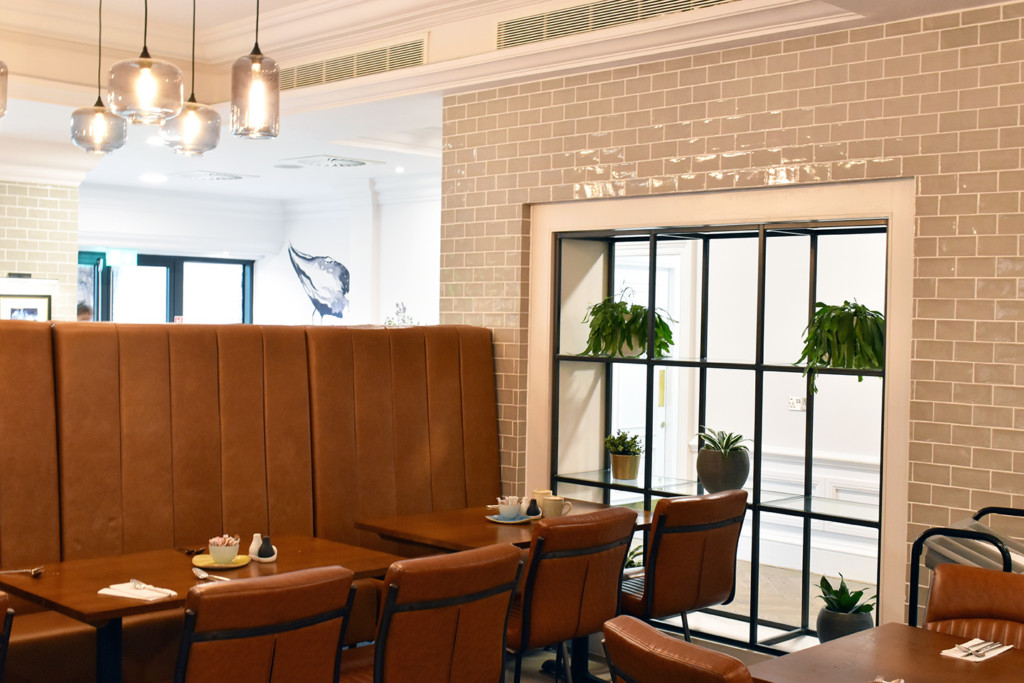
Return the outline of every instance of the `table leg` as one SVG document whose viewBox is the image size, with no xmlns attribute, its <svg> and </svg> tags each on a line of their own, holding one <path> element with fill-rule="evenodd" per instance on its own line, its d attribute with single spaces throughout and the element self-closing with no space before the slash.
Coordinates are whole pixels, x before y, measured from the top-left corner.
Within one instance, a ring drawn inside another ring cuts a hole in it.
<svg viewBox="0 0 1024 683">
<path fill-rule="evenodd" d="M 97 628 L 96 655 L 96 679 L 98 683 L 120 683 L 122 671 L 122 622 L 120 618 L 114 618 Z"/>
</svg>

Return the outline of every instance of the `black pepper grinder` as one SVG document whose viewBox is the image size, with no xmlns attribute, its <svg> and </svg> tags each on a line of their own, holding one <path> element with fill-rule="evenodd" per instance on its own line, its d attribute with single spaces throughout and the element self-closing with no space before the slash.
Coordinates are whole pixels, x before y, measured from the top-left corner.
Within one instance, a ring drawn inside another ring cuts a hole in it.
<svg viewBox="0 0 1024 683">
<path fill-rule="evenodd" d="M 274 556 L 275 552 L 274 548 L 271 543 L 269 535 L 263 537 L 262 542 L 257 554 L 261 558 L 268 558 Z"/>
<path fill-rule="evenodd" d="M 537 502 L 535 498 L 531 498 L 525 515 L 532 517 L 540 514 L 540 510 Z"/>
</svg>

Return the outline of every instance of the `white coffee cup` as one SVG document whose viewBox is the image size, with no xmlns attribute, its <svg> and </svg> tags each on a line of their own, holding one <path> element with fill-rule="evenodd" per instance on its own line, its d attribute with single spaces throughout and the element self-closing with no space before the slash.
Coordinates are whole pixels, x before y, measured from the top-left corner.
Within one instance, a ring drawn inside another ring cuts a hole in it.
<svg viewBox="0 0 1024 683">
<path fill-rule="evenodd" d="M 539 502 L 544 518 L 555 518 L 563 516 L 572 510 L 572 502 L 560 496 L 547 496 Z"/>
<path fill-rule="evenodd" d="M 553 495 L 553 491 L 549 489 L 537 489 L 532 491 L 532 498 L 537 501 L 538 505 L 545 498 Z"/>
</svg>

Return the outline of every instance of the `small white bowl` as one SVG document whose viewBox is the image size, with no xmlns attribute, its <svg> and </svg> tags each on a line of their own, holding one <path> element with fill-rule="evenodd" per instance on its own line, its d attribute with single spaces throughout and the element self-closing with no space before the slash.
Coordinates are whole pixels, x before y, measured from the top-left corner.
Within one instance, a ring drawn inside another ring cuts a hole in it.
<svg viewBox="0 0 1024 683">
<path fill-rule="evenodd" d="M 227 565 L 231 564 L 238 553 L 238 544 L 220 546 L 216 545 L 209 545 L 209 552 L 216 565 Z"/>
</svg>

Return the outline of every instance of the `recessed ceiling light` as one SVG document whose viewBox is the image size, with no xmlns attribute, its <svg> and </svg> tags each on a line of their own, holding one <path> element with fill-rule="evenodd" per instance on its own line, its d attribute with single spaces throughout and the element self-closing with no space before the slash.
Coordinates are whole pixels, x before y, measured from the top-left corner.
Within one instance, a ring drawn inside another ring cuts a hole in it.
<svg viewBox="0 0 1024 683">
<path fill-rule="evenodd" d="M 384 162 L 348 158 L 331 155 L 314 155 L 305 157 L 282 160 L 283 163 L 292 163 L 307 167 L 336 168 L 358 167 L 363 166 L 369 163 L 378 164 Z"/>
<path fill-rule="evenodd" d="M 402 166 L 398 166 L 394 168 L 395 172 L 396 173 L 400 174 L 405 172 L 405 168 Z"/>
<path fill-rule="evenodd" d="M 163 174 L 159 173 L 145 173 L 140 176 L 139 180 L 146 183 L 157 184 L 163 183 L 167 181 L 167 176 Z"/>
<path fill-rule="evenodd" d="M 244 175 L 231 173 L 200 170 L 182 172 L 171 174 L 175 179 L 179 179 L 205 182 L 214 181 L 225 181 L 240 180 L 247 177 L 258 177 L 251 175 Z"/>
<path fill-rule="evenodd" d="M 303 167 L 299 164 L 289 163 L 278 163 L 273 167 L 281 169 L 299 169 Z"/>
</svg>

